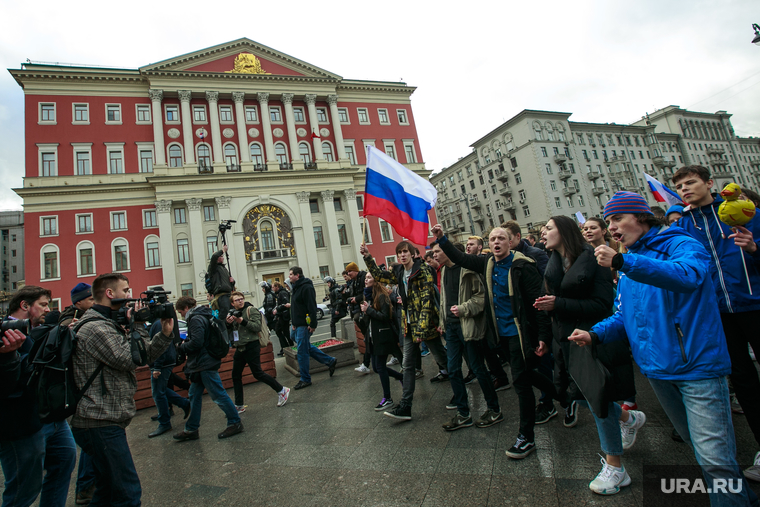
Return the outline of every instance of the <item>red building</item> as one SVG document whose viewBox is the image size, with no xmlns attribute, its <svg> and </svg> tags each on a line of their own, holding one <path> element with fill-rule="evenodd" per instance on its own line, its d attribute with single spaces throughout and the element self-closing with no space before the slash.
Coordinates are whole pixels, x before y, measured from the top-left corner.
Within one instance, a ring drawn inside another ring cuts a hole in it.
<svg viewBox="0 0 760 507">
<path fill-rule="evenodd" d="M 116 69 L 27 64 L 10 71 L 25 93 L 26 171 L 23 188 L 15 190 L 24 199 L 26 283 L 48 286 L 65 307 L 70 289 L 80 281 L 91 283 L 96 274 L 114 271 L 126 272 L 135 291 L 161 284 L 175 295 L 204 295 L 203 277 L 211 253 L 220 247 L 219 221 L 236 220 L 225 239 L 230 246 L 230 267 L 239 289 L 257 294 L 260 280 L 284 280 L 290 266 L 300 265 L 315 282 L 327 275 L 337 276 L 350 261 L 358 261 L 366 146 L 377 147 L 422 176 L 427 176 L 418 140 L 410 98 L 415 89 L 403 83 L 349 80 L 245 38 L 135 69 Z M 393 262 L 395 244 L 402 238 L 384 222 L 368 218 L 367 244 L 379 262 Z"/>
</svg>

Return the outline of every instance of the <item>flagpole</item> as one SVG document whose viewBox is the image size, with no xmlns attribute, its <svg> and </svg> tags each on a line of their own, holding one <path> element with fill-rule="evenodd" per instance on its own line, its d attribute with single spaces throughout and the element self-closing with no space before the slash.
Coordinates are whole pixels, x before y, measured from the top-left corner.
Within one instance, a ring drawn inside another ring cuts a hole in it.
<svg viewBox="0 0 760 507">
<path fill-rule="evenodd" d="M 363 245 L 365 244 L 366 232 L 365 234 L 367 220 L 365 215 L 364 217 L 363 215 L 362 228 L 362 240 L 361 244 Z M 745 266 L 745 270 L 746 272 L 746 268 Z"/>
</svg>

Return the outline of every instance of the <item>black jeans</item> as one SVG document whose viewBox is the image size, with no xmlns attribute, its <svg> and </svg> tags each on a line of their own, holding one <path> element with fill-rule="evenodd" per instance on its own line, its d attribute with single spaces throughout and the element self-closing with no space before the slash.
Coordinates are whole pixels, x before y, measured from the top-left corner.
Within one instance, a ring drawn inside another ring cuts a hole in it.
<svg viewBox="0 0 760 507">
<path fill-rule="evenodd" d="M 391 400 L 389 376 L 399 381 L 403 381 L 403 374 L 386 366 L 388 355 L 373 355 L 371 356 L 372 368 L 380 377 L 381 384 L 383 391 L 383 397 Z"/>
<path fill-rule="evenodd" d="M 281 349 L 284 349 L 296 345 L 290 337 L 290 326 L 289 321 L 281 318 L 277 318 L 275 325 L 275 331 L 279 341 Z"/>
<path fill-rule="evenodd" d="M 485 358 L 488 369 L 493 376 L 505 385 L 509 385 L 509 379 L 502 365 L 500 354 L 506 354 L 507 358 L 510 355 L 506 352 L 508 345 L 506 342 L 507 338 L 502 337 L 498 345 L 493 348 L 489 348 L 486 346 Z M 513 371 L 513 381 L 515 374 Z"/>
<path fill-rule="evenodd" d="M 569 348 L 571 345 L 569 341 L 560 343 L 552 338 L 552 345 L 554 360 L 553 381 L 560 404 L 564 409 L 569 405 L 571 401 L 585 399 L 580 395 L 579 390 L 575 382 L 569 374 L 567 359 L 569 356 Z M 547 399 L 547 403 L 551 400 Z"/>
<path fill-rule="evenodd" d="M 727 346 L 732 366 L 732 372 L 730 377 L 735 393 L 750 427 L 757 442 L 760 443 L 760 380 L 755 366 L 749 354 L 748 343 L 751 345 L 757 357 L 760 356 L 760 332 L 757 327 L 760 311 L 737 313 L 721 313 L 721 318 L 727 342 Z"/>
<path fill-rule="evenodd" d="M 270 386 L 277 394 L 284 388 L 279 382 L 261 369 L 260 358 L 260 343 L 257 341 L 246 344 L 244 351 L 237 349 L 233 357 L 233 361 L 232 376 L 235 400 L 235 405 L 243 405 L 244 401 L 242 377 L 245 366 L 248 365 L 254 377 L 258 380 Z"/>
<path fill-rule="evenodd" d="M 520 433 L 530 442 L 534 442 L 535 410 L 536 403 L 533 386 L 545 392 L 553 399 L 557 399 L 556 390 L 551 380 L 537 371 L 540 361 L 540 357 L 535 355 L 532 349 L 522 351 L 519 335 L 507 337 L 500 337 L 501 341 L 505 339 L 509 346 L 513 384 L 517 395 L 520 412 Z"/>
<path fill-rule="evenodd" d="M 345 310 L 339 310 L 336 315 L 335 309 L 331 309 L 332 314 L 330 323 L 331 335 L 332 339 L 337 337 L 337 324 L 342 318 L 346 316 Z"/>
</svg>

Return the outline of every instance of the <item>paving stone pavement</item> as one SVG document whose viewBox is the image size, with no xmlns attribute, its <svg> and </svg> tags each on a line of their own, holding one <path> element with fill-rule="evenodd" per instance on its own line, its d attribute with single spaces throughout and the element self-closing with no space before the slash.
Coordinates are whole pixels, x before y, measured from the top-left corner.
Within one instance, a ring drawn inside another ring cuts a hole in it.
<svg viewBox="0 0 760 507">
<path fill-rule="evenodd" d="M 505 421 L 488 429 L 468 428 L 449 433 L 440 428 L 454 413 L 444 408 L 452 395 L 449 383 L 430 384 L 436 366 L 431 357 L 422 359 L 426 377 L 417 381 L 412 422 L 397 422 L 372 409 L 383 395 L 377 375 L 360 375 L 350 367 L 339 368 L 331 379 L 326 372 L 313 375 L 313 386 L 292 393 L 285 407 L 276 407 L 277 395 L 261 382 L 245 386 L 246 411 L 242 416 L 245 432 L 222 442 L 215 436 L 225 427 L 224 415 L 207 396 L 204 400 L 199 441 L 175 442 L 171 432 L 151 440 L 146 437 L 157 425 L 149 419 L 155 409 L 140 410 L 126 431 L 143 490 L 143 506 L 269 505 L 274 506 L 492 506 L 515 505 L 577 506 L 582 505 L 631 506 L 643 505 L 643 464 L 695 465 L 690 448 L 669 438 L 672 428 L 645 378 L 637 372 L 638 405 L 648 417 L 633 449 L 624 453 L 623 462 L 634 482 L 617 495 L 603 498 L 590 492 L 588 484 L 600 470 L 600 450 L 595 423 L 588 410 L 580 409 L 578 426 L 568 429 L 563 426 L 561 415 L 536 428 L 537 451 L 522 461 L 511 460 L 504 453 L 514 442 L 518 429 L 517 399 L 513 389 L 498 393 Z M 757 446 L 743 416 L 735 414 L 738 453 L 741 464 L 750 465 Z M 479 385 L 468 385 L 472 413 L 479 414 L 486 409 Z M 278 358 L 278 381 L 291 388 L 298 380 L 284 369 L 284 360 Z M 401 398 L 400 384 L 392 381 L 392 396 Z M 182 430 L 182 416 L 173 417 L 174 431 Z M 73 477 L 68 505 L 75 505 Z"/>
</svg>

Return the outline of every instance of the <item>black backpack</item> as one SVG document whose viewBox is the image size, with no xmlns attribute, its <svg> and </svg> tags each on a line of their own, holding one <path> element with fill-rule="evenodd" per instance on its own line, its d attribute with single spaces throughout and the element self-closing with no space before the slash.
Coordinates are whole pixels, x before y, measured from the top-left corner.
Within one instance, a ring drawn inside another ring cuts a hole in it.
<svg viewBox="0 0 760 507">
<path fill-rule="evenodd" d="M 60 422 L 75 414 L 78 403 L 84 394 L 104 367 L 103 363 L 99 364 L 82 389 L 77 389 L 74 378 L 73 357 L 77 342 L 76 332 L 67 326 L 52 324 L 44 324 L 32 330 L 31 336 L 34 340 L 34 349 L 30 355 L 32 372 L 28 383 L 35 390 L 39 416 L 42 423 Z"/>
<path fill-rule="evenodd" d="M 230 348 L 230 344 L 226 326 L 221 320 L 215 317 L 209 317 L 199 316 L 199 317 L 208 319 L 209 323 L 208 338 L 205 344 L 207 352 L 213 359 L 220 360 L 228 355 Z"/>
<path fill-rule="evenodd" d="M 207 293 L 212 293 L 213 285 L 211 277 L 208 272 L 207 272 L 204 277 L 204 283 L 206 290 Z"/>
</svg>

